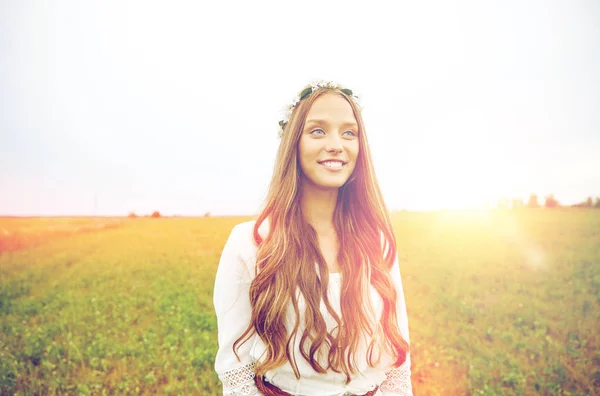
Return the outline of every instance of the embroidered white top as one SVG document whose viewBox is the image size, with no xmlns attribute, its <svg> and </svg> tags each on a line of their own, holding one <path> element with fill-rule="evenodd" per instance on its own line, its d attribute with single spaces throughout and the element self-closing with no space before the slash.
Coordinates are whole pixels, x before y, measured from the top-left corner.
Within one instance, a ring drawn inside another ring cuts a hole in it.
<svg viewBox="0 0 600 396">
<path fill-rule="evenodd" d="M 239 347 L 240 362 L 232 351 L 233 344 L 242 334 L 250 322 L 251 310 L 249 299 L 249 287 L 255 273 L 256 254 L 257 248 L 253 239 L 254 220 L 235 225 L 221 254 L 214 287 L 214 306 L 216 311 L 218 326 L 218 350 L 215 361 L 215 369 L 223 385 L 224 396 L 241 395 L 261 395 L 254 384 L 254 365 L 266 348 L 258 335 Z M 265 379 L 282 390 L 297 396 L 336 396 L 368 393 L 379 385 L 376 395 L 384 396 L 399 395 L 412 395 L 410 352 L 403 365 L 398 368 L 392 367 L 393 359 L 382 351 L 381 365 L 372 368 L 367 364 L 366 354 L 367 342 L 360 343 L 365 353 L 357 353 L 359 373 L 349 383 L 345 385 L 345 374 L 332 372 L 321 374 L 314 371 L 308 362 L 299 354 L 299 337 L 297 337 L 296 348 L 297 363 L 301 378 L 297 379 L 289 363 L 266 373 Z M 396 256 L 391 275 L 398 291 L 397 312 L 399 328 L 404 339 L 410 344 L 408 326 L 407 313 L 398 260 Z M 341 275 L 337 273 L 329 273 L 329 298 L 334 309 L 341 317 L 340 300 Z M 321 312 L 330 330 L 336 325 L 335 321 L 323 306 Z M 371 294 L 374 309 L 381 313 L 381 302 L 379 296 L 373 288 Z M 265 221 L 259 229 L 260 235 L 266 235 L 264 228 L 269 226 Z M 292 309 L 289 313 L 291 324 L 295 321 Z"/>
</svg>

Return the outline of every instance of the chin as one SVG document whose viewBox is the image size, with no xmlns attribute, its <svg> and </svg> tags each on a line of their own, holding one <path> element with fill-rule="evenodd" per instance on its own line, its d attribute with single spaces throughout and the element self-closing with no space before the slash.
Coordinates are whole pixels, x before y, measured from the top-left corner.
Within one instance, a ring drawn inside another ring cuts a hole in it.
<svg viewBox="0 0 600 396">
<path fill-rule="evenodd" d="M 328 181 L 322 180 L 316 182 L 314 180 L 313 183 L 314 184 L 319 187 L 324 188 L 339 188 L 343 186 L 348 180 L 348 177 L 345 178 L 336 180 L 326 180 Z"/>
</svg>

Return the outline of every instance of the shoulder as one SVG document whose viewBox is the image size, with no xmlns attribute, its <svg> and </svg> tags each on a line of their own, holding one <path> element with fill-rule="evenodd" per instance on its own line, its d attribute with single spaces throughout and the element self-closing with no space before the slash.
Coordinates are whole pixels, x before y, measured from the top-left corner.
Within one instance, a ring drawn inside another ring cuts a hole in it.
<svg viewBox="0 0 600 396">
<path fill-rule="evenodd" d="M 232 230 L 232 234 L 238 235 L 251 234 L 254 227 L 255 221 L 256 220 L 252 220 L 250 221 L 243 222 L 235 225 L 234 226 Z"/>
<path fill-rule="evenodd" d="M 250 239 L 254 243 L 254 228 L 257 220 L 252 220 L 237 224 L 233 227 L 232 234 L 240 235 L 236 238 L 246 239 Z M 269 232 L 269 218 L 266 218 L 260 225 L 258 231 L 261 238 L 265 239 Z"/>
<path fill-rule="evenodd" d="M 238 252 L 245 258 L 256 256 L 257 246 L 254 237 L 254 228 L 257 220 L 251 220 L 234 225 L 228 240 L 227 243 L 233 245 Z M 269 223 L 267 218 L 259 227 L 258 231 L 261 238 L 263 239 L 268 235 L 269 229 Z"/>
<path fill-rule="evenodd" d="M 229 234 L 223 247 L 220 258 L 217 273 L 217 280 L 225 276 L 229 279 L 236 274 L 239 276 L 248 277 L 254 273 L 254 261 L 257 249 L 254 242 L 253 235 L 254 221 L 249 221 L 234 225 Z"/>
<path fill-rule="evenodd" d="M 243 250 L 247 250 L 250 246 L 254 245 L 253 231 L 255 222 L 254 220 L 236 224 L 231 231 L 227 243 L 233 244 L 238 249 Z"/>
</svg>

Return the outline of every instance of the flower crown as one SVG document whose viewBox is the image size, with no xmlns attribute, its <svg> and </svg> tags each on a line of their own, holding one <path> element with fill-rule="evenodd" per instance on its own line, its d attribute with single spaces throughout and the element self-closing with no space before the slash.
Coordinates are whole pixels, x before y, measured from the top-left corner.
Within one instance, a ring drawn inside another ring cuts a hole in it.
<svg viewBox="0 0 600 396">
<path fill-rule="evenodd" d="M 278 122 L 280 127 L 279 134 L 280 139 L 283 135 L 283 132 L 296 105 L 302 100 L 310 95 L 315 91 L 320 88 L 338 89 L 353 99 L 358 106 L 362 109 L 362 107 L 359 102 L 359 97 L 354 94 L 353 91 L 331 81 L 319 80 L 308 85 L 303 89 L 285 109 L 284 118 Z"/>
</svg>

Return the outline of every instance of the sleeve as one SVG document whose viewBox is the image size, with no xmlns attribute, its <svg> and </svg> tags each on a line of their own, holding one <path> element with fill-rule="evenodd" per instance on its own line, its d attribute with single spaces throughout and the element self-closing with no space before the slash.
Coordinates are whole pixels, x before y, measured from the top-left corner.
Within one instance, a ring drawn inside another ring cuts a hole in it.
<svg viewBox="0 0 600 396">
<path fill-rule="evenodd" d="M 383 396 L 413 396 L 411 377 L 411 355 L 409 351 L 404 362 L 399 368 L 393 368 L 386 373 L 386 378 L 380 386 Z M 397 313 L 399 328 L 404 339 L 410 344 L 407 311 L 401 277 L 399 262 L 397 255 L 391 271 L 392 279 L 397 289 L 398 298 L 397 303 Z"/>
<path fill-rule="evenodd" d="M 233 352 L 233 343 L 242 335 L 250 321 L 251 315 L 251 307 L 249 299 L 249 288 L 252 278 L 250 270 L 244 259 L 243 248 L 243 229 L 237 224 L 233 229 L 223 249 L 217 270 L 214 288 L 213 301 L 217 318 L 218 336 L 218 349 L 215 360 L 215 370 L 223 385 L 223 396 L 247 396 L 262 395 L 257 389 L 254 380 L 254 362 L 250 355 L 253 340 L 250 339 L 238 348 L 239 361 Z"/>
</svg>

